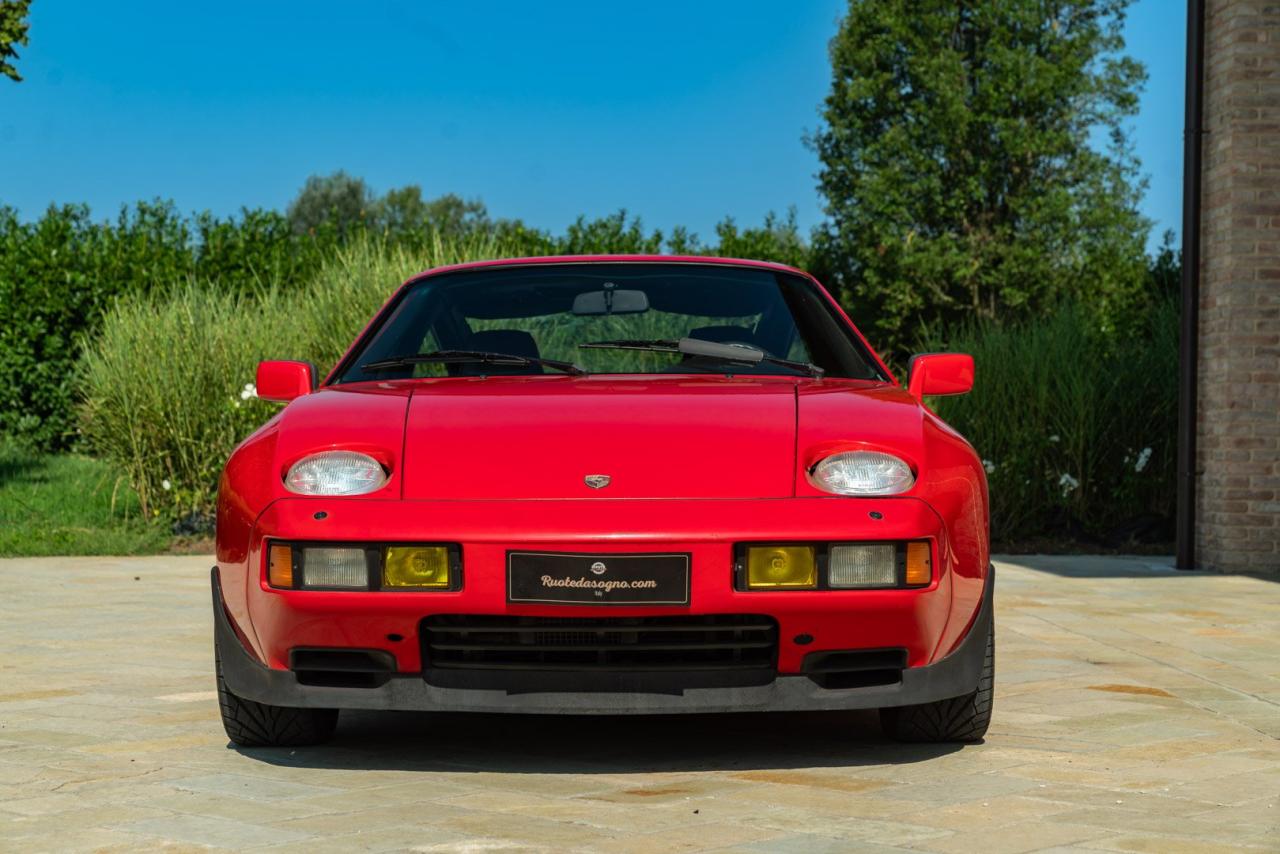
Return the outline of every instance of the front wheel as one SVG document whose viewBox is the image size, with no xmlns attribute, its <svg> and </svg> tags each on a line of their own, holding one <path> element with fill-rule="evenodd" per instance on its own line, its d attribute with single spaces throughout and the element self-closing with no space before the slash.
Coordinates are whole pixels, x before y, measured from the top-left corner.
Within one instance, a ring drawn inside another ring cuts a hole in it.
<svg viewBox="0 0 1280 854">
<path fill-rule="evenodd" d="M 328 740 L 336 729 L 339 710 L 281 707 L 261 703 L 234 695 L 225 684 L 220 659 L 215 648 L 216 682 L 222 722 L 227 736 L 234 744 L 245 747 L 314 745 Z"/>
<path fill-rule="evenodd" d="M 981 741 L 989 727 L 992 711 L 994 687 L 994 620 L 988 632 L 984 661 L 977 689 L 968 695 L 917 705 L 880 709 L 881 724 L 885 734 L 899 741 L 932 743 L 945 742 L 962 742 L 969 743 Z"/>
</svg>

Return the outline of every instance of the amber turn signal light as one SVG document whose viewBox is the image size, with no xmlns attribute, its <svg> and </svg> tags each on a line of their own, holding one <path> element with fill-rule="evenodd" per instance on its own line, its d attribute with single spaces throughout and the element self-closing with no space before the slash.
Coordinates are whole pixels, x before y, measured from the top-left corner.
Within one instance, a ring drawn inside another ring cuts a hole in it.
<svg viewBox="0 0 1280 854">
<path fill-rule="evenodd" d="M 285 588 L 293 588 L 293 570 L 292 551 L 289 545 L 273 544 L 269 548 L 268 573 L 269 584 L 274 587 Z"/>
<path fill-rule="evenodd" d="M 926 586 L 932 581 L 932 573 L 930 547 L 928 542 L 917 541 L 906 543 L 906 554 L 905 585 L 910 586 Z"/>
<path fill-rule="evenodd" d="M 814 546 L 752 546 L 747 549 L 747 584 L 750 589 L 794 589 L 815 588 L 817 584 L 817 573 Z"/>
</svg>

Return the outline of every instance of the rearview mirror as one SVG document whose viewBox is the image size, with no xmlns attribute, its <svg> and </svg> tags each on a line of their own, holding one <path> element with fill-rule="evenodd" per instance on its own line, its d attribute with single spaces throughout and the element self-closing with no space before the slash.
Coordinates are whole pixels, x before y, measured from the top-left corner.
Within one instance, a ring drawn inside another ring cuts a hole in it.
<svg viewBox="0 0 1280 854">
<path fill-rule="evenodd" d="M 315 367 L 309 362 L 276 360 L 259 362 L 256 374 L 256 383 L 257 396 L 261 399 L 279 402 L 287 402 L 311 392 L 316 388 L 317 374 Z"/>
<path fill-rule="evenodd" d="M 967 393 L 973 388 L 975 373 L 974 358 L 968 354 L 948 353 L 919 354 L 911 358 L 908 368 L 908 393 L 918 401 L 927 395 L 951 395 Z"/>
<path fill-rule="evenodd" d="M 650 306 L 647 294 L 643 291 L 618 289 L 611 283 L 606 283 L 604 290 L 580 293 L 575 297 L 572 307 L 572 313 L 576 316 L 591 316 L 617 314 L 631 314 L 642 313 L 648 310 Z"/>
</svg>

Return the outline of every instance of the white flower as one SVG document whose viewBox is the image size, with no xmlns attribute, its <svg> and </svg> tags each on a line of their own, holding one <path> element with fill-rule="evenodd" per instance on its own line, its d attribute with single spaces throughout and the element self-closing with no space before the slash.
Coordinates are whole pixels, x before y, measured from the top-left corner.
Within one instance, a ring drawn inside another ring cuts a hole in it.
<svg viewBox="0 0 1280 854">
<path fill-rule="evenodd" d="M 170 491 L 172 487 L 171 483 L 167 478 L 161 481 L 161 486 L 164 491 Z"/>
<path fill-rule="evenodd" d="M 1052 443 L 1056 443 L 1060 442 L 1060 436 L 1056 434 L 1048 436 L 1048 440 Z"/>
<path fill-rule="evenodd" d="M 982 459 L 982 464 L 987 473 L 989 474 L 994 472 L 996 468 L 996 464 L 990 460 Z"/>
<path fill-rule="evenodd" d="M 1135 463 L 1135 472 L 1142 472 L 1147 465 L 1152 454 L 1152 447 L 1145 447 L 1139 454 Z"/>
<path fill-rule="evenodd" d="M 245 385 L 240 393 L 241 400 L 246 400 L 257 397 L 256 386 L 252 383 L 247 383 Z"/>
<path fill-rule="evenodd" d="M 1067 473 L 1063 473 L 1059 479 L 1058 484 L 1062 490 L 1062 494 L 1065 498 L 1071 492 L 1079 487 L 1079 481 Z"/>
</svg>

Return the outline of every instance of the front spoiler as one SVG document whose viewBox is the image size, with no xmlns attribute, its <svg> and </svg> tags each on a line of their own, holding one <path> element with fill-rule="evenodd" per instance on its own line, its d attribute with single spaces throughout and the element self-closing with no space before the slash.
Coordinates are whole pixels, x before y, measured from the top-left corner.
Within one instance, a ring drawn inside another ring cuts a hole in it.
<svg viewBox="0 0 1280 854">
<path fill-rule="evenodd" d="M 966 695 L 977 689 L 993 619 L 994 569 L 989 570 L 979 611 L 962 642 L 951 655 L 930 665 L 904 669 L 900 684 L 838 689 L 823 689 L 807 676 L 783 674 L 767 685 L 748 687 L 684 689 L 681 693 L 543 692 L 532 693 L 438 687 L 427 684 L 420 674 L 397 674 L 378 687 L 359 688 L 300 685 L 293 671 L 268 668 L 252 657 L 237 637 L 222 602 L 217 567 L 212 570 L 216 649 L 227 688 L 239 697 L 279 707 L 480 712 L 548 714 L 648 714 L 842 710 L 914 705 Z"/>
</svg>

